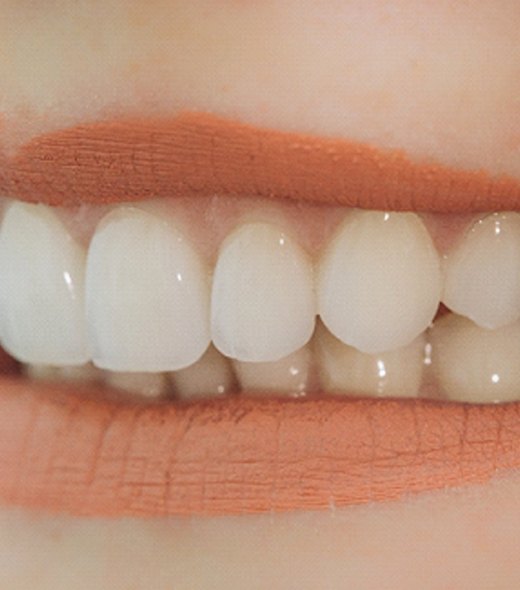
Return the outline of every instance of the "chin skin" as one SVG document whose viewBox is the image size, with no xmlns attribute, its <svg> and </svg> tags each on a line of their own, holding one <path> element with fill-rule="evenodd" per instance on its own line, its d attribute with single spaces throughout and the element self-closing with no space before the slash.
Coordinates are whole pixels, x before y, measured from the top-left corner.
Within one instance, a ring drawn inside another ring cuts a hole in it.
<svg viewBox="0 0 520 590">
<path fill-rule="evenodd" d="M 236 517 L 148 519 L 78 519 L 4 508 L 0 513 L 0 588 L 51 590 L 69 588 L 72 579 L 77 590 L 98 590 L 168 588 L 179 590 L 207 589 L 224 590 L 244 588 L 283 590 L 343 589 L 436 590 L 450 588 L 508 590 L 519 586 L 520 515 L 518 509 L 519 477 L 515 475 L 487 485 L 448 490 L 384 504 L 375 504 L 318 512 L 275 514 Z"/>
<path fill-rule="evenodd" d="M 273 128 L 347 138 L 405 150 L 411 157 L 520 178 L 519 39 L 520 8 L 517 2 L 439 2 L 434 5 L 409 1 L 306 3 L 279 0 L 264 3 L 208 2 L 120 2 L 113 0 L 101 4 L 85 2 L 79 8 L 41 7 L 37 16 L 29 3 L 7 2 L 0 7 L 0 80 L 6 81 L 0 101 L 0 144 L 7 154 L 41 133 L 108 117 L 173 115 L 184 109 L 199 110 Z M 81 519 L 5 506 L 0 509 L 0 589 L 136 589 L 276 589 L 439 590 L 509 590 L 520 587 L 520 477 L 516 472 L 485 485 L 437 491 L 395 501 L 316 512 L 299 512 L 212 518 L 124 519 Z"/>
</svg>

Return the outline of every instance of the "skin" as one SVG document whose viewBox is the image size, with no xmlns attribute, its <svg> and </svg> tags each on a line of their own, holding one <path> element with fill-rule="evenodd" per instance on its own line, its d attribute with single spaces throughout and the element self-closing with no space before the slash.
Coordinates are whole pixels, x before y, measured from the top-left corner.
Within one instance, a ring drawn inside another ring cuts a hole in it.
<svg viewBox="0 0 520 590">
<path fill-rule="evenodd" d="M 4 150 L 10 151 L 40 133 L 105 116 L 174 114 L 184 108 L 197 109 L 287 131 L 299 131 L 366 141 L 378 146 L 403 148 L 416 159 L 429 158 L 451 165 L 520 177 L 520 39 L 518 33 L 520 7 L 516 1 L 435 2 L 394 1 L 299 3 L 291 0 L 260 2 L 119 2 L 47 3 L 40 6 L 15 0 L 0 4 L 0 107 Z M 420 495 L 393 502 L 316 512 L 234 517 L 143 520 L 72 519 L 63 515 L 37 514 L 7 506 L 0 508 L 0 588 L 69 588 L 72 579 L 76 588 L 242 588 L 353 588 L 510 589 L 519 586 L 520 475 L 514 473 L 485 485 Z"/>
</svg>

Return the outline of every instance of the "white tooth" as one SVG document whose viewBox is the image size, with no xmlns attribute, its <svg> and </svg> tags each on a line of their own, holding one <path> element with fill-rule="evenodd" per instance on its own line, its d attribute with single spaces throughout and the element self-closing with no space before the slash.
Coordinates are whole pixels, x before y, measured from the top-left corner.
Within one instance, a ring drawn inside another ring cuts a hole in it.
<svg viewBox="0 0 520 590">
<path fill-rule="evenodd" d="M 84 292 L 85 250 L 75 242 L 49 207 L 16 202 L 11 204 L 5 214 L 0 234 L 0 321 L 3 347 L 13 356 L 26 363 L 58 365 L 78 365 L 89 361 L 84 313 Z"/>
<path fill-rule="evenodd" d="M 520 318 L 520 215 L 516 213 L 498 213 L 479 220 L 463 238 L 457 247 L 446 256 L 445 267 L 444 290 L 442 300 L 451 310 L 468 317 L 481 326 L 487 328 L 497 328 L 513 322 Z"/>
<path fill-rule="evenodd" d="M 322 325 L 315 336 L 315 347 L 322 388 L 325 392 L 359 394 L 373 396 L 416 397 L 420 392 L 424 362 L 426 341 L 423 333 L 405 347 L 382 353 L 372 354 L 363 353 L 337 339 Z"/>
<path fill-rule="evenodd" d="M 432 352 L 432 366 L 436 377 L 446 397 L 453 400 L 480 403 L 520 400 L 520 321 L 495 330 L 489 330 L 479 327 L 466 318 L 453 314 L 448 314 L 435 322 L 431 334 Z"/>
<path fill-rule="evenodd" d="M 256 391 L 264 395 L 275 394 L 289 394 L 295 397 L 304 396 L 309 391 L 310 372 L 312 355 L 309 346 L 305 346 L 278 361 L 261 363 L 234 361 L 233 363 L 241 388 L 249 393 Z"/>
<path fill-rule="evenodd" d="M 388 213 L 373 211 L 356 211 L 349 215 L 329 245 L 320 262 L 318 281 L 318 310 L 324 323 L 331 332 L 342 341 L 364 352 L 373 353 L 394 349 L 406 345 L 416 338 L 429 325 L 435 314 L 439 303 L 441 283 L 439 258 L 428 232 L 417 215 L 410 213 Z"/>
<path fill-rule="evenodd" d="M 174 386 L 176 397 L 192 400 L 220 396 L 231 393 L 236 387 L 236 382 L 230 360 L 225 357 L 211 345 L 201 359 L 189 367 L 175 372 L 170 373 L 170 378 Z"/>
<path fill-rule="evenodd" d="M 121 207 L 106 215 L 96 230 L 88 252 L 86 290 L 88 328 L 94 363 L 99 367 L 122 372 L 159 372 L 179 369 L 192 364 L 200 358 L 209 344 L 209 281 L 208 272 L 199 256 L 171 221 L 133 207 Z"/>
<path fill-rule="evenodd" d="M 60 367 L 45 365 L 38 365 L 30 364 L 24 366 L 24 373 L 28 378 L 41 381 L 48 381 L 97 383 L 103 381 L 103 372 L 95 367 L 90 363 L 79 366 L 72 366 Z"/>
<path fill-rule="evenodd" d="M 135 393 L 148 398 L 156 398 L 164 396 L 168 390 L 168 382 L 165 374 L 161 373 L 115 372 L 105 371 L 105 384 L 131 393 Z"/>
<path fill-rule="evenodd" d="M 233 232 L 225 241 L 220 251 L 214 275 L 212 297 L 212 336 L 215 346 L 226 356 L 244 361 L 266 362 L 279 360 L 303 346 L 310 338 L 313 331 L 316 311 L 313 284 L 313 269 L 310 261 L 300 246 L 280 228 L 270 223 L 259 222 L 244 224 Z"/>
</svg>

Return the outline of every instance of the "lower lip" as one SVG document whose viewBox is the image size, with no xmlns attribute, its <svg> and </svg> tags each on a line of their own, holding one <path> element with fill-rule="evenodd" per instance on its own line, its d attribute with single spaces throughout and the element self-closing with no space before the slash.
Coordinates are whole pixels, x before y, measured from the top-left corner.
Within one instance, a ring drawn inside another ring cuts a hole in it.
<svg viewBox="0 0 520 590">
<path fill-rule="evenodd" d="M 92 388 L 37 384 L 7 375 L 0 380 L 0 503 L 89 516 L 219 515 L 330 508 L 395 499 L 409 493 L 486 482 L 501 471 L 520 467 L 520 403 L 484 406 L 423 400 L 409 400 L 323 397 L 303 400 L 237 397 L 188 405 L 160 403 L 121 402 Z"/>
</svg>

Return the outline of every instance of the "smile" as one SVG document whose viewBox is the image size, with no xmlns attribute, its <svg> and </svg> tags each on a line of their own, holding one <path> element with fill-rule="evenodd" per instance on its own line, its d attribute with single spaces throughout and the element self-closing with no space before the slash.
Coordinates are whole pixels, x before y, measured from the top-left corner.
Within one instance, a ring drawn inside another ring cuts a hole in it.
<svg viewBox="0 0 520 590">
<path fill-rule="evenodd" d="M 271 590 L 520 589 L 520 362 L 520 51 L 519 2 L 296 1 L 243 2 L 118 0 L 38 3 L 9 0 L 0 4 L 0 590 L 88 589 Z"/>
<path fill-rule="evenodd" d="M 520 466 L 520 439 L 515 402 L 520 400 L 520 321 L 520 217 L 512 210 L 520 197 L 519 187 L 507 177 L 497 179 L 435 167 L 434 182 L 420 180 L 430 170 L 359 144 L 258 130 L 212 117 L 182 114 L 177 120 L 98 124 L 50 134 L 25 146 L 3 166 L 3 191 L 16 199 L 3 199 L 0 235 L 0 333 L 5 351 L 20 364 L 25 377 L 3 377 L 0 415 L 9 417 L 0 430 L 1 498 L 9 503 L 56 509 L 83 515 L 231 514 L 340 506 L 399 497 L 404 493 L 486 481 L 498 470 Z M 265 144 L 296 145 L 298 154 L 313 153 L 314 167 L 302 166 L 308 181 L 286 179 L 275 163 L 256 159 L 259 137 Z M 341 177 L 342 189 L 315 199 L 324 162 L 352 161 L 353 151 L 364 162 L 355 173 Z M 393 207 L 376 209 L 392 196 L 369 172 L 371 161 L 411 183 Z M 190 166 L 207 174 L 181 181 L 189 162 L 179 165 L 179 129 L 183 129 L 183 149 L 199 142 Z M 201 128 L 208 137 L 235 137 L 231 156 L 200 147 Z M 470 201 L 454 200 L 440 190 L 446 183 L 469 195 L 468 182 L 483 213 L 468 212 Z M 422 189 L 439 193 L 438 209 L 408 211 L 411 200 L 421 202 Z M 233 175 L 237 160 L 255 162 L 248 175 Z M 149 466 L 145 477 L 135 475 L 139 462 Z M 91 145 L 107 157 L 90 160 Z M 61 477 L 70 468 L 76 473 L 73 483 Z M 23 163 L 30 158 L 37 162 L 30 173 Z M 296 204 L 289 193 L 292 185 L 300 199 Z M 126 184 L 126 172 L 141 178 Z M 502 211 L 492 213 L 497 198 Z M 190 185 L 190 197 L 180 195 Z"/>
</svg>

